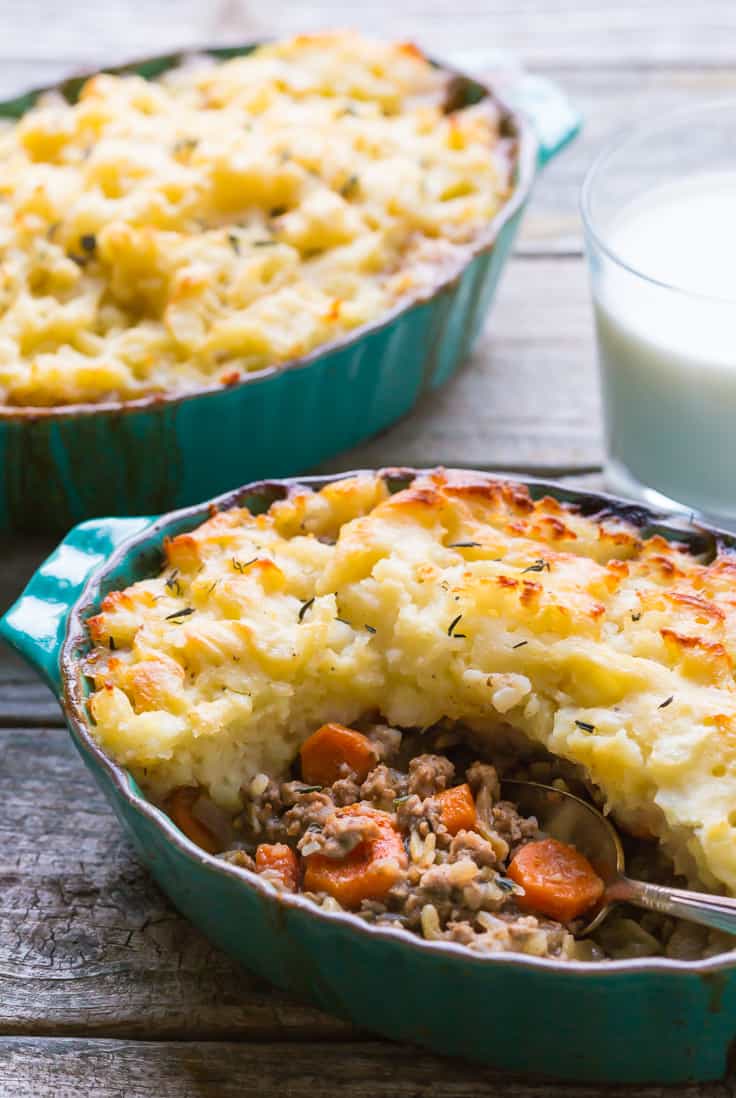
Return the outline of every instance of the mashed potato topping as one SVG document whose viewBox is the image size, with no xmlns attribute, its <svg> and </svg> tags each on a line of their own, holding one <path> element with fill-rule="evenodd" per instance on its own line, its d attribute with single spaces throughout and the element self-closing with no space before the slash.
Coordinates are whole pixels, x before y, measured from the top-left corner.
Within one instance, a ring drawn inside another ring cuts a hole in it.
<svg viewBox="0 0 736 1098">
<path fill-rule="evenodd" d="M 258 516 L 238 508 L 214 514 L 203 526 L 168 541 L 163 573 L 108 596 L 89 626 L 95 645 L 88 665 L 95 682 L 89 705 L 98 742 L 159 798 L 181 785 L 201 785 L 223 808 L 238 808 L 242 786 L 260 772 L 283 773 L 307 736 L 325 721 L 349 722 L 376 712 L 393 725 L 424 728 L 445 717 L 459 721 L 490 742 L 514 729 L 582 767 L 626 828 L 662 839 L 679 869 L 704 884 L 736 891 L 736 693 L 732 671 L 736 640 L 736 559 L 725 552 L 706 562 L 657 536 L 641 541 L 636 530 L 611 517 L 588 518 L 548 497 L 533 503 L 524 487 L 467 474 L 436 471 L 422 475 L 391 496 L 381 475 L 362 474 L 314 492 L 302 487 Z"/>
<path fill-rule="evenodd" d="M 292 38 L 225 62 L 195 59 L 157 79 L 101 74 L 88 80 L 74 106 L 52 93 L 0 134 L 0 404 L 44 406 L 175 393 L 234 383 L 245 374 L 299 357 L 371 320 L 438 281 L 438 270 L 454 269 L 508 195 L 512 147 L 500 134 L 499 110 L 488 100 L 452 110 L 452 79 L 410 45 L 380 43 L 344 32 Z"/>
</svg>

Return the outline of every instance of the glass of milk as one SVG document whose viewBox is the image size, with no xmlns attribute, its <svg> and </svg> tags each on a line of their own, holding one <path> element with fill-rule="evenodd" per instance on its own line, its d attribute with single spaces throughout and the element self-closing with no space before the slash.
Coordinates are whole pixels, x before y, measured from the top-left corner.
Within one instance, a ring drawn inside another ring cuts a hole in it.
<svg viewBox="0 0 736 1098">
<path fill-rule="evenodd" d="M 594 305 L 606 438 L 606 482 L 616 492 L 641 499 L 657 507 L 694 511 L 730 526 L 736 522 L 736 100 L 673 113 L 666 120 L 634 130 L 602 153 L 591 169 L 582 188 L 582 209 Z"/>
</svg>

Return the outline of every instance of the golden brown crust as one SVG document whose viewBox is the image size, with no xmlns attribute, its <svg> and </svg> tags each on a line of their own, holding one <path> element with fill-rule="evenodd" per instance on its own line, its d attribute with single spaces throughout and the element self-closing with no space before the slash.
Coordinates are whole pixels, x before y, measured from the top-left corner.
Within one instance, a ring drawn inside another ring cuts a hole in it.
<svg viewBox="0 0 736 1098">
<path fill-rule="evenodd" d="M 163 574 L 108 596 L 89 624 L 95 647 L 88 667 L 96 683 L 90 702 L 101 744 L 136 772 L 158 796 L 186 783 L 205 786 L 222 805 L 237 806 L 242 784 L 260 770 L 276 772 L 289 766 L 305 736 L 327 720 L 347 723 L 376 710 L 397 725 L 423 727 L 444 717 L 466 723 L 477 735 L 491 737 L 512 727 L 585 768 L 625 824 L 660 836 L 689 875 L 736 890 L 736 845 L 731 809 L 736 802 L 736 630 L 735 561 L 724 552 L 708 563 L 658 535 L 643 541 L 637 529 L 614 516 L 591 518 L 549 496 L 535 501 L 524 486 L 464 472 L 436 470 L 418 476 L 392 496 L 383 477 L 365 473 L 316 491 L 298 487 L 258 517 L 240 508 L 214 513 L 201 527 L 166 542 Z"/>
</svg>

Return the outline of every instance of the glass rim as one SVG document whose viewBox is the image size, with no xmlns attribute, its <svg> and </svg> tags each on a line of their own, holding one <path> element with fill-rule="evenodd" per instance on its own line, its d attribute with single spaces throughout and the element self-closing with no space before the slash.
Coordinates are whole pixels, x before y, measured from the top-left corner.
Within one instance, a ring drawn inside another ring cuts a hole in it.
<svg viewBox="0 0 736 1098">
<path fill-rule="evenodd" d="M 714 295 L 691 290 L 684 286 L 668 282 L 647 273 L 623 259 L 605 240 L 596 226 L 591 208 L 591 196 L 596 180 L 608 161 L 619 151 L 650 134 L 673 127 L 688 117 L 694 117 L 729 108 L 736 117 L 736 95 L 708 101 L 697 106 L 687 105 L 627 128 L 620 128 L 604 145 L 595 157 L 585 174 L 579 195 L 579 207 L 584 230 L 602 253 L 620 268 L 649 284 L 692 299 L 717 304 L 736 304 L 736 294 L 729 296 Z"/>
</svg>

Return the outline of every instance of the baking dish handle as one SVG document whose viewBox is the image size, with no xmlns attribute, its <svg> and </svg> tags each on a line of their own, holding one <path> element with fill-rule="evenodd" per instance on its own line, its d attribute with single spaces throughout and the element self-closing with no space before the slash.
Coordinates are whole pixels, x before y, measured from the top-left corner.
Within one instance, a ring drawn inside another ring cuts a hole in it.
<svg viewBox="0 0 736 1098">
<path fill-rule="evenodd" d="M 582 117 L 560 87 L 554 82 L 544 77 L 520 71 L 515 79 L 511 80 L 500 89 L 510 105 L 524 114 L 530 119 L 536 131 L 539 144 L 538 161 L 541 168 L 566 147 L 579 132 L 582 126 Z"/>
<path fill-rule="evenodd" d="M 534 127 L 538 141 L 538 163 L 541 168 L 568 145 L 581 130 L 582 116 L 559 86 L 547 78 L 527 72 L 513 54 L 501 49 L 489 49 L 485 47 L 475 47 L 454 52 L 450 59 L 460 70 L 477 74 L 482 81 L 495 89 L 504 102 L 527 117 Z"/>
<path fill-rule="evenodd" d="M 74 527 L 34 574 L 21 595 L 0 621 L 0 635 L 39 672 L 57 696 L 60 692 L 60 652 L 65 636 L 69 613 L 91 574 L 123 542 L 151 524 L 152 518 L 107 518 L 88 521 Z"/>
</svg>

